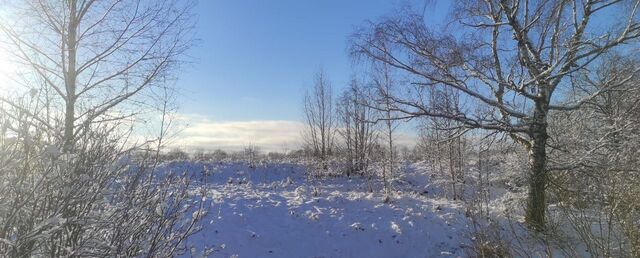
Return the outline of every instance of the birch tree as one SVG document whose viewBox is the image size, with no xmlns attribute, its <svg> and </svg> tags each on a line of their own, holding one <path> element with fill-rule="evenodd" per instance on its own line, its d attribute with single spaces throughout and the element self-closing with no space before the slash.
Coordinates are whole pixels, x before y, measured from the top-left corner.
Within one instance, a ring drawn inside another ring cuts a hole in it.
<svg viewBox="0 0 640 258">
<path fill-rule="evenodd" d="M 0 32 L 16 59 L 28 68 L 24 74 L 27 82 L 44 82 L 44 87 L 51 89 L 62 103 L 64 127 L 59 137 L 63 142 L 65 152 L 72 151 L 75 140 L 81 137 L 91 125 L 97 122 L 121 119 L 139 112 L 114 112 L 114 108 L 129 103 L 135 103 L 135 97 L 171 74 L 192 42 L 191 27 L 193 22 L 192 1 L 176 1 L 110 0 L 104 1 L 84 0 L 51 1 L 39 0 L 9 2 L 15 16 L 2 17 L 0 21 Z"/>
<path fill-rule="evenodd" d="M 367 103 L 371 101 L 364 88 L 354 78 L 347 89 L 345 89 L 339 100 L 336 112 L 339 120 L 339 126 L 338 133 L 341 137 L 343 141 L 347 158 L 348 167 L 347 175 L 354 173 L 367 174 L 368 167 L 373 145 L 374 145 L 377 138 L 375 125 L 370 121 L 373 119 L 374 111 Z"/>
<path fill-rule="evenodd" d="M 585 102 L 621 85 L 613 82 L 579 99 L 565 102 L 560 96 L 575 86 L 569 78 L 579 73 L 588 73 L 590 67 L 600 62 L 602 54 L 615 50 L 631 52 L 640 34 L 637 12 L 639 1 L 603 0 L 551 0 L 547 1 L 527 0 L 457 1 L 450 16 L 453 26 L 442 29 L 427 26 L 423 16 L 410 11 L 372 23 L 354 34 L 351 51 L 355 56 L 387 64 L 405 73 L 412 81 L 407 90 L 414 93 L 410 95 L 394 95 L 389 97 L 406 117 L 440 117 L 455 121 L 469 128 L 502 132 L 527 149 L 529 158 L 529 187 L 525 220 L 532 229 L 541 230 L 545 229 L 546 193 L 549 169 L 547 165 L 548 117 L 550 112 L 562 112 L 577 109 Z M 424 90 L 434 86 L 448 87 L 464 96 L 466 109 L 455 111 L 434 109 L 430 107 Z"/>
<path fill-rule="evenodd" d="M 336 131 L 336 124 L 334 120 L 334 112 L 332 86 L 326 77 L 324 71 L 319 71 L 316 75 L 312 90 L 307 92 L 304 98 L 304 115 L 306 126 L 303 136 L 306 143 L 310 148 L 314 156 L 320 159 L 323 169 L 327 168 L 326 162 L 328 158 L 332 153 L 334 146 L 334 139 Z"/>
<path fill-rule="evenodd" d="M 394 133 L 400 124 L 396 120 L 396 115 L 392 100 L 386 97 L 390 95 L 393 88 L 394 83 L 391 76 L 390 67 L 386 64 L 382 64 L 378 65 L 374 65 L 374 71 L 372 75 L 374 86 L 376 90 L 378 99 L 376 105 L 376 109 L 379 113 L 377 121 L 382 123 L 382 134 L 387 149 L 385 165 L 383 167 L 383 177 L 385 188 L 386 199 L 389 200 L 392 191 L 391 186 L 391 182 L 396 170 L 396 160 L 397 154 L 396 147 L 394 143 Z"/>
</svg>

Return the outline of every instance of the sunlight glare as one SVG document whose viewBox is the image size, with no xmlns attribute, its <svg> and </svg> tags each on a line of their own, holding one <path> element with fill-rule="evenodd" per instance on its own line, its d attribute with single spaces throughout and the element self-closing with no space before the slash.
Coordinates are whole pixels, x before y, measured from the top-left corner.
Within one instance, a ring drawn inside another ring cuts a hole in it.
<svg viewBox="0 0 640 258">
<path fill-rule="evenodd" d="M 16 73 L 15 69 L 15 65 L 13 65 L 11 60 L 10 55 L 4 47 L 0 47 L 0 97 L 6 96 L 9 92 L 13 91 L 17 88 L 16 86 L 15 77 Z"/>
</svg>

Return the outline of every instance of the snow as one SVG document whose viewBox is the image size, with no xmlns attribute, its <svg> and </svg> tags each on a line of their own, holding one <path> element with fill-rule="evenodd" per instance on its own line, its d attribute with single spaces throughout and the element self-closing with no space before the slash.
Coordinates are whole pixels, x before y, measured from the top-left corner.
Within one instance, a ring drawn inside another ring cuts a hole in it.
<svg viewBox="0 0 640 258">
<path fill-rule="evenodd" d="M 207 172 L 208 197 L 212 202 L 211 210 L 206 213 L 202 230 L 188 239 L 190 244 L 195 244 L 196 248 L 189 256 L 201 257 L 205 249 L 211 249 L 210 257 L 467 257 L 466 249 L 470 247 L 469 221 L 464 215 L 463 204 L 432 194 L 426 194 L 426 188 L 436 192 L 428 183 L 422 170 L 410 169 L 396 185 L 394 197 L 391 202 L 385 204 L 382 192 L 367 192 L 367 182 L 363 179 L 342 177 L 326 179 L 306 179 L 304 165 L 281 163 L 269 163 L 253 168 L 243 163 L 221 163 L 175 162 L 167 165 L 173 169 L 180 169 L 194 173 Z M 200 181 L 205 182 L 203 173 Z"/>
</svg>

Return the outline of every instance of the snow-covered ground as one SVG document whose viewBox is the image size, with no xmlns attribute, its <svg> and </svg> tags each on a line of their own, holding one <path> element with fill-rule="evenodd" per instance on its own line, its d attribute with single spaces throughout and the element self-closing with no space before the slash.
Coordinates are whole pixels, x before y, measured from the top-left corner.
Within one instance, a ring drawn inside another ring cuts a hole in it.
<svg viewBox="0 0 640 258">
<path fill-rule="evenodd" d="M 200 232 L 189 238 L 189 242 L 198 246 L 191 255 L 200 256 L 205 248 L 213 250 L 209 257 L 466 257 L 470 243 L 468 219 L 464 216 L 463 204 L 440 197 L 439 189 L 430 184 L 424 170 L 414 167 L 405 167 L 406 172 L 395 188 L 395 196 L 391 202 L 384 204 L 381 192 L 368 193 L 366 180 L 359 177 L 350 179 L 343 177 L 327 179 L 306 179 L 304 166 L 282 163 L 267 163 L 253 168 L 244 163 L 218 163 L 178 162 L 167 165 L 172 169 L 200 173 L 207 170 L 208 197 L 214 202 L 206 216 L 203 228 Z"/>
</svg>

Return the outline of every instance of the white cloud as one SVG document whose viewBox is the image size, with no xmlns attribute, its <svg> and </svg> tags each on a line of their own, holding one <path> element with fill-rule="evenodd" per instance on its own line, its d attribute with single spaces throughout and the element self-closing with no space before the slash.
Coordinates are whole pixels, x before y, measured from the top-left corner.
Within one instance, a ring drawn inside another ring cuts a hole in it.
<svg viewBox="0 0 640 258">
<path fill-rule="evenodd" d="M 220 149 L 228 151 L 235 151 L 240 150 L 247 146 L 251 145 L 259 147 L 263 152 L 276 151 L 280 152 L 288 150 L 298 149 L 302 147 L 302 132 L 304 124 L 296 121 L 276 120 L 232 121 L 217 121 L 201 115 L 181 114 L 174 119 L 187 126 L 170 141 L 170 147 L 179 147 L 188 151 L 201 150 L 211 150 Z M 406 146 L 411 147 L 415 146 L 416 138 L 415 134 L 409 131 L 398 130 L 394 136 L 394 141 L 397 146 Z"/>
<path fill-rule="evenodd" d="M 253 145 L 257 146 L 264 151 L 280 151 L 296 149 L 301 146 L 301 132 L 303 124 L 295 121 L 275 120 L 239 121 L 215 121 L 199 115 L 180 115 L 177 119 L 188 126 L 178 134 L 172 141 L 172 145 L 191 150 L 201 149 L 206 150 L 222 149 L 231 151 L 238 150 L 249 145 Z"/>
</svg>

